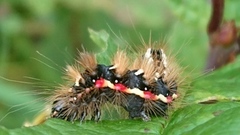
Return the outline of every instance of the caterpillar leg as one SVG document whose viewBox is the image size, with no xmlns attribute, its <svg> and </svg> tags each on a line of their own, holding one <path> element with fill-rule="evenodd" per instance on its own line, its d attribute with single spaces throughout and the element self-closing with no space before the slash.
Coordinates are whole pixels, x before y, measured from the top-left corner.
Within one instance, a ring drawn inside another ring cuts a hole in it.
<svg viewBox="0 0 240 135">
<path fill-rule="evenodd" d="M 124 106 L 123 106 L 129 113 L 129 117 L 130 119 L 139 118 L 139 117 L 143 119 L 145 121 L 149 121 L 150 119 L 150 118 L 146 113 L 143 106 L 144 106 L 145 99 L 142 98 L 136 95 L 132 94 L 126 96 L 127 102 L 128 103 Z"/>
<path fill-rule="evenodd" d="M 83 111 L 80 118 L 79 119 L 81 124 L 83 121 L 84 121 L 87 115 L 86 111 Z"/>
<path fill-rule="evenodd" d="M 141 114 L 141 119 L 142 117 L 143 121 L 150 121 L 152 119 L 144 112 L 146 111 L 143 111 L 139 114 Z"/>
<path fill-rule="evenodd" d="M 98 122 L 100 120 L 101 114 L 101 110 L 100 109 L 96 109 L 93 113 L 92 117 L 91 118 L 92 121 Z"/>
</svg>

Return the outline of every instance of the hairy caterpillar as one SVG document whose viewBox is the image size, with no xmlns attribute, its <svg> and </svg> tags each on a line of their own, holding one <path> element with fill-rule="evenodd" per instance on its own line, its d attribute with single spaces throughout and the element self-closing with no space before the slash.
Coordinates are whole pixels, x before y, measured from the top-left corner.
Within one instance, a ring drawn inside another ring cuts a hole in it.
<svg viewBox="0 0 240 135">
<path fill-rule="evenodd" d="M 176 65 L 172 64 L 162 49 L 160 48 L 155 49 L 151 48 L 147 48 L 145 52 L 135 57 L 129 57 L 124 51 L 118 50 L 113 59 L 111 65 L 99 64 L 98 63 L 95 55 L 87 52 L 81 52 L 74 66 L 67 66 L 66 71 L 66 79 L 70 81 L 71 86 L 62 86 L 55 91 L 50 100 L 52 103 L 51 117 L 58 118 L 70 121 L 80 120 L 80 122 L 84 121 L 88 115 L 92 120 L 99 121 L 101 114 L 101 109 L 104 104 L 108 102 L 115 105 L 123 107 L 129 114 L 129 118 L 141 117 L 145 121 L 149 121 L 152 115 L 159 116 L 167 116 L 166 111 L 168 107 L 175 98 L 177 98 L 177 90 L 180 83 L 178 76 L 179 75 L 179 71 Z"/>
</svg>

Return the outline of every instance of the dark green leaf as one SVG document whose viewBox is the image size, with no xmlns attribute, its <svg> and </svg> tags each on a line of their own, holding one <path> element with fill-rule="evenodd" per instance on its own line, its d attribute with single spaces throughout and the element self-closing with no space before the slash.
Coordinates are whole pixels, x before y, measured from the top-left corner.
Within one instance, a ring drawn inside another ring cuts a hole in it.
<svg viewBox="0 0 240 135">
<path fill-rule="evenodd" d="M 102 121 L 98 123 L 97 123 L 90 121 L 85 122 L 81 124 L 77 122 L 73 123 L 68 122 L 63 120 L 55 119 L 51 119 L 47 120 L 44 124 L 38 126 L 32 127 L 27 127 L 16 129 L 11 130 L 7 130 L 4 128 L 0 128 L 0 134 L 2 131 L 5 135 L 7 133 L 11 135 L 33 135 L 31 134 L 38 135 L 44 135 L 42 134 L 54 135 L 59 134 L 57 135 L 76 134 L 81 134 L 92 135 L 96 134 L 101 135 L 112 134 L 110 135 L 125 134 L 137 135 L 146 134 L 155 135 L 160 134 L 160 131 L 162 128 L 161 124 L 164 124 L 164 120 L 159 118 L 156 118 L 149 122 L 144 122 L 141 120 L 126 120 L 106 121 Z"/>
<path fill-rule="evenodd" d="M 235 61 L 235 63 L 227 65 L 227 66 L 221 69 L 217 70 L 212 73 L 201 78 L 196 80 L 193 84 L 193 87 L 189 90 L 186 99 L 185 97 L 186 102 L 192 103 L 193 102 L 197 103 L 200 102 L 206 102 L 212 100 L 216 100 L 220 101 L 225 100 L 231 101 L 232 100 L 240 100 L 240 89 L 239 91 L 240 85 L 240 76 L 238 73 L 240 70 L 240 57 L 239 59 Z"/>
<path fill-rule="evenodd" d="M 173 135 L 184 134 L 195 135 L 199 134 L 203 135 L 210 134 L 224 135 L 229 134 L 235 134 L 240 132 L 239 124 L 240 122 L 240 117 L 239 113 L 240 109 L 240 103 L 238 102 L 218 102 L 220 103 L 212 104 L 195 104 L 187 106 L 176 111 L 171 117 L 166 129 L 165 129 L 163 134 L 169 134 Z"/>
</svg>

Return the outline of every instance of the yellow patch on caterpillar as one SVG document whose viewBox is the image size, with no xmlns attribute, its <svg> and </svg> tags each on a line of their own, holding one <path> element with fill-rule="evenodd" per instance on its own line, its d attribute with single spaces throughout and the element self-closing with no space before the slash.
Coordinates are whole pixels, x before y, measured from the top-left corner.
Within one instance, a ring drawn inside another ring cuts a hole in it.
<svg viewBox="0 0 240 135">
<path fill-rule="evenodd" d="M 38 125 L 43 123 L 49 118 L 51 111 L 50 107 L 48 106 L 44 107 L 47 108 L 39 114 L 38 113 L 37 118 L 36 116 L 32 122 L 27 121 L 25 122 L 24 122 L 23 126 L 25 127 L 29 127 Z"/>
</svg>

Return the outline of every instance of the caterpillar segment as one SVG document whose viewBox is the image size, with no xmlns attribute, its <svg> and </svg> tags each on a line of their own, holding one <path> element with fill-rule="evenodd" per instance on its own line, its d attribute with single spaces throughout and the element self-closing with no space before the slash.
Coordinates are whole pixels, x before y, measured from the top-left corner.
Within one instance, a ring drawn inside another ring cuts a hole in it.
<svg viewBox="0 0 240 135">
<path fill-rule="evenodd" d="M 160 82 L 164 83 L 165 87 L 168 87 L 168 92 L 163 92 L 167 94 L 168 95 L 162 94 L 166 97 L 167 95 L 168 100 L 175 100 L 173 99 L 177 98 L 177 84 L 178 86 L 177 82 L 178 76 L 180 71 L 178 71 L 179 68 L 174 64 L 170 64 L 169 61 L 171 61 L 171 63 L 175 63 L 170 60 L 171 59 L 167 60 L 167 57 L 163 50 L 164 49 L 151 49 L 150 53 L 152 54 L 151 57 L 152 57 L 155 64 L 156 69 L 157 71 L 155 74 L 155 79 L 160 81 Z"/>
<path fill-rule="evenodd" d="M 176 98 L 175 94 L 177 87 L 175 81 L 171 82 L 173 86 L 169 88 L 167 82 L 165 82 L 163 78 L 167 76 L 169 72 L 167 70 L 167 58 L 162 49 L 156 50 L 149 48 L 143 56 L 140 62 L 138 59 L 135 63 L 133 68 L 140 70 L 132 70 L 131 73 L 129 71 L 129 76 L 127 81 L 124 83 L 132 90 L 130 90 L 132 94 L 127 95 L 127 99 L 128 103 L 124 108 L 129 112 L 129 118 L 141 117 L 145 121 L 150 120 L 150 115 L 160 116 L 158 115 L 166 116 L 166 111 L 170 103 Z M 174 90 L 169 89 L 175 89 Z"/>
<path fill-rule="evenodd" d="M 146 113 L 146 110 L 144 106 L 146 100 L 150 98 L 150 100 L 155 98 L 155 95 L 154 95 L 150 92 L 151 86 L 154 80 L 155 67 L 154 66 L 153 60 L 148 53 L 149 49 L 148 49 L 144 57 L 136 59 L 132 67 L 132 70 L 127 73 L 127 79 L 123 81 L 123 84 L 127 86 L 130 90 L 129 89 L 129 94 L 126 96 L 127 100 L 127 104 L 123 106 L 129 113 L 129 118 L 141 117 L 144 121 L 148 121 L 150 120 L 150 116 Z"/>
<path fill-rule="evenodd" d="M 68 121 L 71 121 L 80 120 L 80 122 L 84 121 L 87 116 L 91 116 L 91 120 L 99 121 L 101 114 L 101 106 L 108 100 L 108 96 L 107 96 L 110 91 L 103 88 L 101 89 L 95 87 L 95 83 L 98 77 L 99 78 L 100 78 L 101 72 L 98 71 L 100 66 L 96 65 L 95 56 L 87 53 L 84 53 L 80 54 L 80 59 L 79 63 L 85 68 L 85 72 L 81 73 L 78 71 L 80 70 L 71 66 L 67 66 L 67 73 L 66 73 L 69 79 L 67 80 L 74 80 L 74 84 L 69 88 L 63 88 L 60 90 L 56 91 L 54 95 L 53 94 L 53 99 L 52 112 L 51 117 L 64 119 Z M 88 62 L 89 63 L 84 63 L 84 62 Z"/>
</svg>

